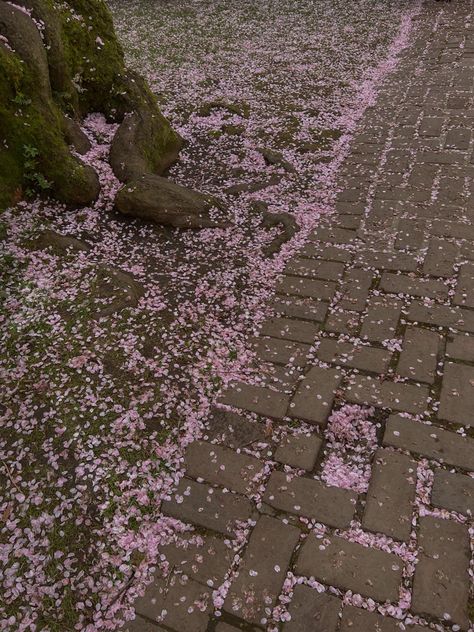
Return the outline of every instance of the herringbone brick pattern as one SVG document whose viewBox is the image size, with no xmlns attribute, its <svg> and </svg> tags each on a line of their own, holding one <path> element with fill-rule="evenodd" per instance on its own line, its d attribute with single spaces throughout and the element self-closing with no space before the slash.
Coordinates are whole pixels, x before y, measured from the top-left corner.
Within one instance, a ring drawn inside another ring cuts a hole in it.
<svg viewBox="0 0 474 632">
<path fill-rule="evenodd" d="M 186 454 L 186 474 L 174 496 L 164 503 L 163 512 L 194 526 L 195 531 L 163 552 L 163 570 L 136 606 L 138 617 L 127 629 L 145 631 L 227 632 L 258 629 L 318 632 L 469 630 L 470 532 L 474 500 L 474 443 L 471 437 L 474 420 L 474 105 L 474 31 L 470 1 L 425 4 L 415 41 L 384 85 L 376 105 L 367 112 L 340 174 L 340 191 L 334 215 L 313 232 L 309 243 L 291 261 L 277 284 L 273 315 L 264 325 L 256 344 L 261 383 L 235 384 L 221 396 L 203 440 L 192 444 Z"/>
</svg>

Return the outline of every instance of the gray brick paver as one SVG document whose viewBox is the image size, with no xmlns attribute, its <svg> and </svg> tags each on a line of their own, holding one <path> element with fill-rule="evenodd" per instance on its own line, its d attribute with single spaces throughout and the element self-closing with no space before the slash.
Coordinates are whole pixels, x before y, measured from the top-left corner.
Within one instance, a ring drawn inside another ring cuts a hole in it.
<svg viewBox="0 0 474 632">
<path fill-rule="evenodd" d="M 435 332 L 417 327 L 407 327 L 403 341 L 402 350 L 396 370 L 398 374 L 416 381 L 432 384 L 435 380 L 438 357 L 441 341 L 441 336 Z"/>
<path fill-rule="evenodd" d="M 387 293 L 400 294 L 405 294 L 416 297 L 437 298 L 441 299 L 448 297 L 448 290 L 442 281 L 414 277 L 402 274 L 397 274 L 385 272 L 382 277 L 380 285 L 381 289 Z"/>
<path fill-rule="evenodd" d="M 366 530 L 382 533 L 398 540 L 405 541 L 409 539 L 412 527 L 413 502 L 415 496 L 416 474 L 416 463 L 408 456 L 380 448 L 375 454 L 370 482 L 362 524 Z"/>
<path fill-rule="evenodd" d="M 225 610 L 242 618 L 246 621 L 258 625 L 268 618 L 279 594 L 284 581 L 291 557 L 299 538 L 300 532 L 296 527 L 285 524 L 277 519 L 262 515 L 252 533 L 237 577 L 231 584 L 224 606 Z"/>
<path fill-rule="evenodd" d="M 259 414 L 277 418 L 281 418 L 285 416 L 289 401 L 289 396 L 275 391 L 268 388 L 241 383 L 233 383 L 223 394 L 220 399 L 219 403 L 250 411 Z"/>
<path fill-rule="evenodd" d="M 289 465 L 293 467 L 310 471 L 314 469 L 322 443 L 322 439 L 318 436 L 314 434 L 310 435 L 302 434 L 297 435 L 291 435 L 282 440 L 276 451 L 274 456 L 275 460 L 281 463 Z"/>
<path fill-rule="evenodd" d="M 391 415 L 388 419 L 383 439 L 383 445 L 398 448 L 444 463 L 468 470 L 474 470 L 474 440 L 462 436 L 454 432 L 436 426 L 424 424 L 406 418 L 399 415 Z"/>
<path fill-rule="evenodd" d="M 294 591 L 292 600 L 289 609 L 291 620 L 284 627 L 284 632 L 306 632 L 309 630 L 312 632 L 336 632 L 339 621 L 339 614 L 342 604 L 341 600 L 334 596 L 326 593 L 319 593 L 315 590 L 303 585 L 297 585 Z"/>
<path fill-rule="evenodd" d="M 474 337 L 458 334 L 449 336 L 446 350 L 446 354 L 449 358 L 461 361 L 470 362 L 474 362 Z"/>
<path fill-rule="evenodd" d="M 380 380 L 367 376 L 355 376 L 351 380 L 344 392 L 346 398 L 351 402 L 412 413 L 414 414 L 423 413 L 427 405 L 429 392 L 426 386 Z"/>
<path fill-rule="evenodd" d="M 311 344 L 315 341 L 319 328 L 317 324 L 286 318 L 271 318 L 264 322 L 260 331 L 260 335 L 279 338 L 304 343 Z"/>
<path fill-rule="evenodd" d="M 322 339 L 316 355 L 321 361 L 359 369 L 365 371 L 379 373 L 386 373 L 392 356 L 391 352 L 387 350 L 360 345 L 356 346 L 352 343 L 330 339 Z"/>
<path fill-rule="evenodd" d="M 348 490 L 327 486 L 319 481 L 305 477 L 288 477 L 283 471 L 273 471 L 264 494 L 264 502 L 281 511 L 315 519 L 328 525 L 338 528 L 347 528 L 355 512 L 356 494 Z"/>
<path fill-rule="evenodd" d="M 416 567 L 414 581 L 412 611 L 417 614 L 432 616 L 445 621 L 447 615 L 451 622 L 460 626 L 462 630 L 467 630 L 468 624 L 467 607 L 469 591 L 468 569 L 469 565 L 469 539 L 467 526 L 450 521 L 429 517 L 425 517 L 420 519 L 419 537 L 420 559 Z"/>
<path fill-rule="evenodd" d="M 376 612 L 370 612 L 351 606 L 344 606 L 341 624 L 339 632 L 402 632 L 398 621 L 392 618 L 382 616 Z M 409 631 L 411 628 L 407 628 Z"/>
<path fill-rule="evenodd" d="M 206 632 L 212 607 L 211 589 L 204 586 L 180 574 L 175 574 L 167 581 L 161 578 L 156 579 L 153 583 L 149 585 L 144 596 L 135 603 L 136 613 L 154 621 L 162 620 L 165 625 L 176 630 L 185 630 L 191 632 Z"/>
<path fill-rule="evenodd" d="M 382 602 L 397 600 L 402 577 L 403 562 L 397 556 L 375 549 L 371 549 L 335 536 L 330 539 L 329 544 L 324 544 L 314 534 L 310 534 L 300 550 L 296 565 L 296 572 L 306 576 L 313 576 L 319 581 L 345 590 L 349 590 Z"/>
<path fill-rule="evenodd" d="M 368 303 L 368 311 L 363 320 L 361 332 L 361 338 L 366 339 L 372 342 L 377 342 L 381 343 L 385 340 L 395 338 L 397 328 L 401 313 L 403 302 L 397 299 L 392 299 L 385 297 L 372 297 Z"/>
<path fill-rule="evenodd" d="M 436 470 L 432 492 L 432 504 L 437 507 L 457 512 L 464 515 L 472 517 L 474 513 L 474 478 L 461 474 L 447 472 L 443 470 Z"/>
<path fill-rule="evenodd" d="M 288 408 L 288 414 L 295 418 L 299 418 L 314 424 L 325 425 L 331 409 L 336 392 L 341 382 L 341 376 L 340 372 L 334 369 L 326 369 L 317 366 L 311 368 L 300 384 Z"/>
<path fill-rule="evenodd" d="M 210 530 L 229 535 L 234 532 L 238 521 L 244 521 L 254 517 L 254 505 L 245 497 L 237 494 L 225 493 L 221 489 L 213 488 L 206 484 L 196 482 L 190 479 L 183 478 L 171 499 L 163 502 L 161 508 L 164 513 L 185 522 L 189 522 Z"/>
<path fill-rule="evenodd" d="M 200 478 L 206 481 L 232 490 L 242 494 L 249 494 L 254 486 L 253 480 L 260 474 L 263 468 L 263 463 L 254 457 L 239 453 L 228 448 L 201 441 L 194 441 L 187 449 L 185 455 L 186 475 L 195 479 Z"/>
<path fill-rule="evenodd" d="M 474 367 L 450 362 L 445 365 L 441 394 L 439 411 L 438 415 L 439 419 L 470 426 L 474 426 Z"/>
</svg>

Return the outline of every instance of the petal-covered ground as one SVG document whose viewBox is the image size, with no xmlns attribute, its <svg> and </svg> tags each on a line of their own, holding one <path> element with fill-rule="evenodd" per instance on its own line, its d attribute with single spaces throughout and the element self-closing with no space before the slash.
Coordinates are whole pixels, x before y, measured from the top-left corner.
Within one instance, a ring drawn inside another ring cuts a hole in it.
<svg viewBox="0 0 474 632">
<path fill-rule="evenodd" d="M 218 390 L 235 377 L 252 374 L 252 353 L 247 347 L 249 334 L 266 316 L 265 302 L 284 263 L 323 213 L 330 212 L 336 174 L 358 120 L 410 34 L 411 17 L 419 5 L 409 0 L 332 0 L 328 2 L 265 0 L 115 1 L 110 3 L 131 65 L 147 76 L 166 114 L 188 142 L 170 177 L 179 182 L 219 196 L 232 227 L 196 232 L 173 231 L 119 218 L 112 210 L 112 198 L 119 185 L 105 161 L 114 128 L 97 115 L 84 122 L 94 146 L 86 159 L 99 170 L 104 191 L 96 207 L 73 211 L 37 201 L 21 204 L 2 215 L 1 395 L 1 466 L 0 630 L 113 630 L 156 564 L 159 547 L 182 525 L 160 515 L 160 502 L 180 478 L 182 449 L 197 436 Z M 278 232 L 261 225 L 264 212 L 292 213 L 302 230 L 273 257 L 266 252 Z M 334 474 L 337 464 L 328 461 L 325 470 L 327 484 L 338 484 Z M 358 456 L 341 454 L 348 466 L 357 478 Z M 364 461 L 354 486 L 364 485 Z"/>
</svg>

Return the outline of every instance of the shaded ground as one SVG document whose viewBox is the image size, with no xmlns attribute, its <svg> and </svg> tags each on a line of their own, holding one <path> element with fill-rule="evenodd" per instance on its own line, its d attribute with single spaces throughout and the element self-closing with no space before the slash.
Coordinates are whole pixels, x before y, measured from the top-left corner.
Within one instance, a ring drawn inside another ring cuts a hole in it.
<svg viewBox="0 0 474 632">
<path fill-rule="evenodd" d="M 0 456 L 5 479 L 1 501 L 4 629 L 47 630 L 84 629 L 92 619 L 99 630 L 134 596 L 135 588 L 148 577 L 159 545 L 178 524 L 160 517 L 159 501 L 179 476 L 181 449 L 197 434 L 211 402 L 223 384 L 248 372 L 252 357 L 246 336 L 263 318 L 265 300 L 283 263 L 329 206 L 336 169 L 345 152 L 349 133 L 368 101 L 368 93 L 357 91 L 384 55 L 410 2 L 360 2 L 224 3 L 113 2 L 112 6 L 130 61 L 149 76 L 170 119 L 190 142 L 170 177 L 220 196 L 234 224 L 227 230 L 180 233 L 122 220 L 111 212 L 109 201 L 117 185 L 103 161 L 112 129 L 97 117 L 86 124 L 95 146 L 87 159 L 100 168 L 104 194 L 97 207 L 73 212 L 34 201 L 4 214 L 2 331 L 3 435 Z M 270 211 L 291 211 L 303 230 L 274 260 L 261 254 L 276 233 L 261 227 L 263 201 Z M 65 254 L 63 241 L 47 251 L 37 240 L 46 228 L 81 239 Z M 256 193 L 224 193 L 229 186 L 269 181 L 275 184 Z M 258 149 L 280 150 L 282 156 L 264 158 Z"/>
</svg>

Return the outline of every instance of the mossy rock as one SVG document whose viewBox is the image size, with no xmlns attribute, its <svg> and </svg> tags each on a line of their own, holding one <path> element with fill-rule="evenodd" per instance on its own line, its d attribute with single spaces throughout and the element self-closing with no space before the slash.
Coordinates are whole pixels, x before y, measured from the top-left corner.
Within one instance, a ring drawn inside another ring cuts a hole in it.
<svg viewBox="0 0 474 632">
<path fill-rule="evenodd" d="M 14 203 L 27 193 L 51 196 L 69 205 L 85 205 L 95 201 L 100 190 L 98 178 L 94 171 L 70 152 L 70 143 L 83 154 L 87 151 L 87 143 L 78 130 L 78 124 L 83 117 L 92 112 L 101 112 L 111 121 L 122 122 L 126 114 L 140 113 L 141 118 L 153 122 L 141 131 L 142 141 L 136 148 L 145 170 L 160 174 L 175 160 L 182 143 L 160 112 L 155 98 L 141 78 L 128 73 L 124 65 L 123 52 L 115 34 L 111 13 L 103 0 L 16 0 L 16 4 L 26 8 L 26 12 L 7 3 L 0 3 L 0 123 L 0 209 Z M 41 22 L 45 25 L 40 32 L 36 25 Z"/>
</svg>

